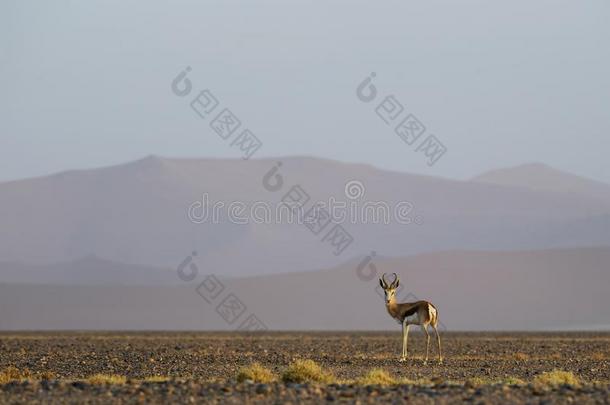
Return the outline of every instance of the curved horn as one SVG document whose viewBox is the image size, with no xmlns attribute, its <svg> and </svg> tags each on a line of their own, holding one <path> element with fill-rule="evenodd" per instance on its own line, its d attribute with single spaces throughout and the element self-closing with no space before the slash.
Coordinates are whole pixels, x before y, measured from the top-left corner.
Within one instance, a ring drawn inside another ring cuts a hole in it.
<svg viewBox="0 0 610 405">
<path fill-rule="evenodd" d="M 397 273 L 391 273 L 394 275 L 394 279 L 392 283 L 391 282 L 391 286 L 394 286 L 398 281 L 398 277 Z"/>
<path fill-rule="evenodd" d="M 383 273 L 381 279 L 387 288 L 388 284 L 385 278 L 386 274 L 387 273 Z"/>
</svg>

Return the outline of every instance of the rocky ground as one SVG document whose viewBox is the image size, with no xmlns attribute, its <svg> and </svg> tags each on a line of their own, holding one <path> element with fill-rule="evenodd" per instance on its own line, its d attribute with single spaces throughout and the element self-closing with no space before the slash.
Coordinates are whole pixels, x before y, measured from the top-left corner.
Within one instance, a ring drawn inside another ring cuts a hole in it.
<svg viewBox="0 0 610 405">
<path fill-rule="evenodd" d="M 400 351 L 400 332 L 394 333 L 270 333 L 260 334 L 212 333 L 0 333 L 0 371 L 14 366 L 24 374 L 28 370 L 31 377 L 0 383 L 0 403 L 42 402 L 89 403 L 125 402 L 227 402 L 301 403 L 327 401 L 367 402 L 382 401 L 420 403 L 455 403 L 465 401 L 480 403 L 610 403 L 610 334 L 517 334 L 447 333 L 443 335 L 444 362 L 441 366 L 436 360 L 436 346 L 431 345 L 431 360 L 425 366 L 421 355 L 425 348 L 422 337 L 414 332 L 410 337 L 409 362 L 397 362 Z M 240 367 L 256 361 L 280 375 L 290 362 L 300 358 L 313 359 L 336 376 L 337 384 L 236 383 L 235 377 Z M 391 387 L 359 386 L 349 382 L 374 368 L 382 368 L 398 379 L 407 379 L 414 382 Z M 542 388 L 531 383 L 538 374 L 556 369 L 570 371 L 582 381 L 581 387 L 563 385 L 555 388 Z M 126 381 L 113 384 L 93 384 L 86 379 L 95 374 L 126 376 Z M 149 381 L 152 376 L 168 377 Z M 526 384 L 511 383 L 518 378 Z"/>
</svg>

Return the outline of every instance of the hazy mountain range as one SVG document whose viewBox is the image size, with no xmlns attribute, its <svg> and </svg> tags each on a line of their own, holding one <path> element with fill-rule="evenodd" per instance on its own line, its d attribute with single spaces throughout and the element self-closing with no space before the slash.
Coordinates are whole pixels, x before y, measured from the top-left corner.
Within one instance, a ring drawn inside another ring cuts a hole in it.
<svg viewBox="0 0 610 405">
<path fill-rule="evenodd" d="M 384 272 L 398 272 L 404 289 L 399 292 L 399 298 L 408 300 L 429 299 L 437 306 L 443 330 L 511 330 L 610 329 L 610 297 L 606 291 L 610 281 L 610 247 L 511 252 L 447 252 L 423 254 L 405 258 L 375 258 L 359 272 L 373 279 L 367 280 L 357 275 L 361 258 L 327 270 L 229 279 L 218 276 L 224 288 L 214 299 L 200 287 L 206 276 L 202 271 L 193 281 L 170 285 L 152 285 L 144 286 L 0 284 L 0 329 L 181 329 L 235 330 L 253 313 L 267 328 L 284 330 L 321 329 L 339 330 L 344 329 L 362 330 L 399 329 L 398 325 L 387 315 L 382 298 L 376 293 L 377 276 Z M 231 293 L 246 307 L 237 319 L 225 321 L 216 310 Z M 108 261 L 108 271 L 114 267 Z"/>
<path fill-rule="evenodd" d="M 508 169 L 500 169 L 487 172 L 474 178 L 473 180 L 488 183 L 509 186 L 524 187 L 536 190 L 554 191 L 572 193 L 585 195 L 607 201 L 610 200 L 610 188 L 607 184 L 564 172 L 539 163 L 535 164 L 528 164 Z"/>
<path fill-rule="evenodd" d="M 91 255 L 116 262 L 174 268 L 189 253 L 197 250 L 199 261 L 212 272 L 225 275 L 251 275 L 320 269 L 338 265 L 353 257 L 375 251 L 384 256 L 401 256 L 441 250 L 508 250 L 610 245 L 610 187 L 537 165 L 532 165 L 488 173 L 468 182 L 379 170 L 370 166 L 303 157 L 283 158 L 279 172 L 284 182 L 281 190 L 273 192 L 263 187 L 263 179 L 277 160 L 169 159 L 150 157 L 136 162 L 108 168 L 67 172 L 45 177 L 0 184 L 0 261 L 48 264 L 74 261 Z M 327 201 L 330 196 L 350 204 L 344 192 L 345 183 L 355 179 L 366 187 L 362 201 L 385 201 L 391 208 L 401 201 L 413 203 L 413 223 L 405 225 L 392 220 L 390 224 L 350 223 L 342 224 L 355 240 L 337 257 L 332 247 L 322 240 L 328 228 L 316 236 L 302 224 L 237 224 L 230 222 L 225 211 L 216 223 L 195 224 L 187 218 L 188 207 L 207 193 L 211 202 L 264 201 L 277 205 L 293 185 L 299 185 L 310 195 L 310 201 Z M 552 186 L 539 180 L 551 176 Z"/>
<path fill-rule="evenodd" d="M 538 164 L 491 171 L 466 181 L 384 171 L 370 166 L 303 157 L 252 160 L 206 159 L 172 159 L 149 157 L 136 162 L 106 168 L 68 172 L 32 179 L 0 183 L 0 329 L 236 329 L 248 315 L 254 314 L 271 329 L 386 329 L 394 327 L 374 289 L 380 272 L 397 272 L 403 277 L 404 299 L 427 298 L 436 304 L 447 329 L 605 329 L 610 320 L 600 309 L 610 305 L 606 290 L 610 280 L 610 186 Z M 265 201 L 275 207 L 296 185 L 309 195 L 306 210 L 314 201 L 385 202 L 391 207 L 402 201 L 412 203 L 411 223 L 341 223 L 354 239 L 339 256 L 324 237 L 332 224 L 316 235 L 301 223 L 234 224 L 223 211 L 216 222 L 193 223 L 188 216 L 189 208 L 207 193 L 210 202 Z M 196 291 L 206 274 L 214 274 L 226 287 L 219 299 L 232 291 L 247 307 L 239 319 L 227 324 L 214 310 L 219 302 L 206 302 Z M 197 269 L 197 276 L 187 283 L 178 277 L 177 268 Z M 346 195 L 346 184 L 356 181 L 361 187 L 357 201 Z M 371 281 L 362 281 L 356 269 L 377 270 Z"/>
</svg>

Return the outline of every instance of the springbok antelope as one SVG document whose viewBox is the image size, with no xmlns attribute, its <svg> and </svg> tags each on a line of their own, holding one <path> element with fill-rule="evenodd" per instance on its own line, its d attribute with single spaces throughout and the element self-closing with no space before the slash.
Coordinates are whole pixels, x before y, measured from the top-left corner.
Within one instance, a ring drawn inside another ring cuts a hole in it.
<svg viewBox="0 0 610 405">
<path fill-rule="evenodd" d="M 384 291 L 386 308 L 389 315 L 402 325 L 402 334 L 403 338 L 402 355 L 399 361 L 405 361 L 407 357 L 407 344 L 409 328 L 410 325 L 420 325 L 427 338 L 426 349 L 426 354 L 424 364 L 427 364 L 430 341 L 430 335 L 428 331 L 428 325 L 432 326 L 436 334 L 438 346 L 439 363 L 442 364 L 441 343 L 437 327 L 438 321 L 438 312 L 436 308 L 432 303 L 425 301 L 419 301 L 411 303 L 397 303 L 395 295 L 400 282 L 396 273 L 393 273 L 394 277 L 394 281 L 388 285 L 384 273 L 379 280 L 379 282 Z"/>
</svg>

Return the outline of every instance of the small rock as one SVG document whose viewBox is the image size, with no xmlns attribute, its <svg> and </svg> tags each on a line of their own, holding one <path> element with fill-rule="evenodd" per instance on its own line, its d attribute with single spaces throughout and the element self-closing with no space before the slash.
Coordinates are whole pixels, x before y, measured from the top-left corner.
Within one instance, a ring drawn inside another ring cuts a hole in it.
<svg viewBox="0 0 610 405">
<path fill-rule="evenodd" d="M 85 382 L 84 384 L 82 381 L 76 381 L 72 383 L 72 387 L 83 390 L 86 388 Z"/>
<path fill-rule="evenodd" d="M 256 386 L 256 390 L 255 390 L 257 394 L 267 394 L 271 392 L 271 388 L 269 385 L 265 384 L 259 384 Z"/>
</svg>

